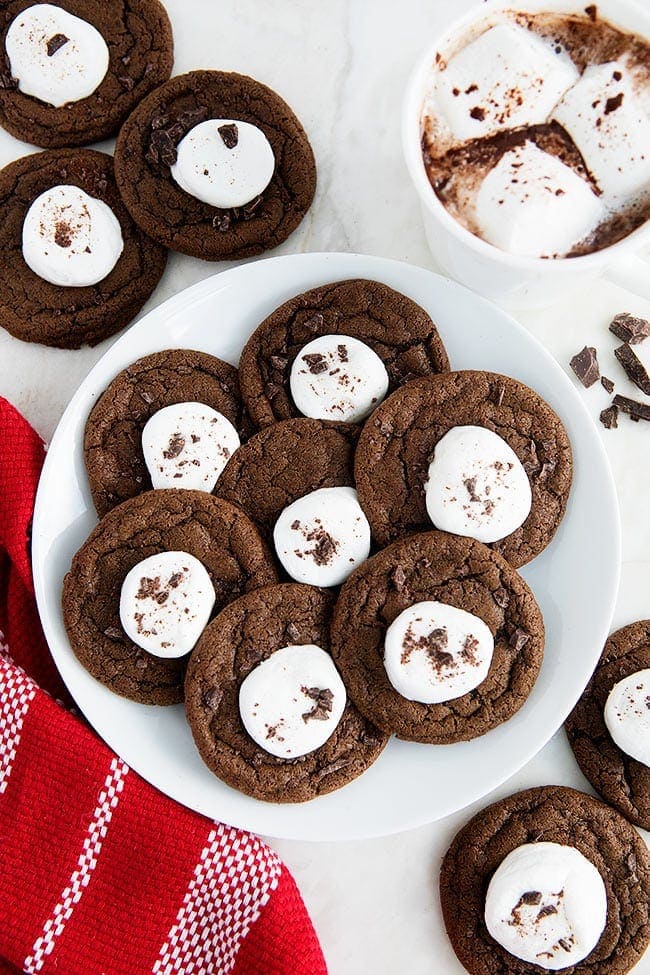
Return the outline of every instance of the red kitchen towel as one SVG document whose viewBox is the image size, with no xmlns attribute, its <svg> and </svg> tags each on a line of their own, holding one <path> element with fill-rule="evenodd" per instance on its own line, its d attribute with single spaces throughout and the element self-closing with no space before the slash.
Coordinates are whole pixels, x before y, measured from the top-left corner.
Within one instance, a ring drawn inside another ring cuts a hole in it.
<svg viewBox="0 0 650 975">
<path fill-rule="evenodd" d="M 29 535 L 36 487 L 44 455 L 42 442 L 15 409 L 0 397 L 0 974 L 14 975 L 16 971 L 86 975 L 326 975 L 325 962 L 313 928 L 293 878 L 275 853 L 256 837 L 193 814 L 162 795 L 137 776 L 56 699 L 66 698 L 41 631 L 34 600 L 29 553 Z"/>
</svg>

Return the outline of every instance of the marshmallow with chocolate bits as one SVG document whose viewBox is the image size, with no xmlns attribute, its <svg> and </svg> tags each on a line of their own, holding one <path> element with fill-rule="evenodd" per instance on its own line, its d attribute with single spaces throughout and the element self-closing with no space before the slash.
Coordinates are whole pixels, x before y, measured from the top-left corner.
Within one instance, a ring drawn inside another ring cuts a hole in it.
<svg viewBox="0 0 650 975">
<path fill-rule="evenodd" d="M 650 669 L 644 669 L 631 674 L 616 683 L 610 692 L 605 705 L 604 717 L 607 728 L 615 744 L 626 754 L 638 762 L 650 767 Z"/>
</svg>

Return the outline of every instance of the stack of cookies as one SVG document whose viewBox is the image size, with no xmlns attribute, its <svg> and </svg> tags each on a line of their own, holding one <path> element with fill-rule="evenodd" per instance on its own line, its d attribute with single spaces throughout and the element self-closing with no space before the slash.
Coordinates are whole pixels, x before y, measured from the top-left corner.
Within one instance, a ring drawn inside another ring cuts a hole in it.
<svg viewBox="0 0 650 975">
<path fill-rule="evenodd" d="M 183 701 L 198 750 L 209 769 L 229 785 L 266 802 L 298 802 L 331 792 L 362 773 L 379 755 L 391 735 L 436 746 L 475 738 L 506 721 L 525 703 L 540 670 L 544 647 L 544 623 L 534 595 L 516 570 L 548 546 L 565 512 L 572 476 L 571 450 L 565 429 L 553 410 L 529 387 L 493 372 L 453 372 L 434 322 L 414 301 L 375 281 L 346 279 L 319 287 L 285 302 L 254 330 L 236 368 L 206 353 L 178 348 L 149 355 L 119 373 L 91 410 L 85 428 L 85 459 L 92 495 L 101 521 L 72 561 L 63 589 L 64 618 L 73 650 L 89 672 L 116 692 L 141 703 L 167 705 Z"/>
<path fill-rule="evenodd" d="M 98 343 L 130 323 L 155 289 L 165 268 L 168 248 L 212 261 L 253 256 L 282 242 L 298 225 L 312 202 L 316 181 L 315 162 L 307 137 L 295 114 L 277 94 L 248 76 L 218 71 L 195 71 L 172 79 L 173 43 L 170 21 L 160 0 L 60 0 L 55 4 L 7 0 L 0 35 L 0 125 L 18 138 L 47 150 L 15 161 L 0 171 L 0 204 L 4 217 L 0 233 L 0 314 L 3 327 L 20 339 L 68 349 Z M 115 156 L 80 147 L 117 135 Z"/>
</svg>

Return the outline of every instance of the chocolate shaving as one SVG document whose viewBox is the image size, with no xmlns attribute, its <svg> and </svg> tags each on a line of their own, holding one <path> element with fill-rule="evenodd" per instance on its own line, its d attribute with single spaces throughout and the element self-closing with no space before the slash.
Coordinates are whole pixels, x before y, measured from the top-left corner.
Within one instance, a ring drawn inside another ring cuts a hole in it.
<svg viewBox="0 0 650 975">
<path fill-rule="evenodd" d="M 570 365 L 577 377 L 585 388 L 590 388 L 600 377 L 600 372 L 598 364 L 596 348 L 586 346 L 570 360 Z"/>
<path fill-rule="evenodd" d="M 225 124 L 218 127 L 218 131 L 226 148 L 232 149 L 238 145 L 238 126 L 234 123 L 228 123 L 230 124 Z"/>
<path fill-rule="evenodd" d="M 307 540 L 316 542 L 315 546 L 306 553 L 312 557 L 316 565 L 322 566 L 330 563 L 338 550 L 339 544 L 324 528 L 318 528 L 311 531 L 307 534 Z"/>
<path fill-rule="evenodd" d="M 470 497 L 470 502 L 480 502 L 481 500 L 480 496 L 476 492 L 476 477 L 464 479 L 463 483 Z"/>
<path fill-rule="evenodd" d="M 311 720 L 326 720 L 332 712 L 334 696 L 332 691 L 328 688 L 322 689 L 315 687 L 308 688 L 302 685 L 301 692 L 314 701 L 314 705 L 309 711 L 302 714 L 302 718 L 305 723 Z"/>
<path fill-rule="evenodd" d="M 338 344 L 337 349 L 339 360 L 343 363 L 348 362 L 348 352 L 346 344 Z"/>
<path fill-rule="evenodd" d="M 631 345 L 639 344 L 647 338 L 650 334 L 650 321 L 642 318 L 634 316 L 626 312 L 617 314 L 609 326 L 609 330 L 619 339 Z"/>
<path fill-rule="evenodd" d="M 403 650 L 401 656 L 401 663 L 406 664 L 415 650 L 424 650 L 433 668 L 438 671 L 453 664 L 453 655 L 445 650 L 448 644 L 448 635 L 445 627 L 439 627 L 432 630 L 427 636 L 414 637 L 411 626 L 409 626 L 406 632 L 403 643 Z"/>
<path fill-rule="evenodd" d="M 301 356 L 301 358 L 306 362 L 310 373 L 316 375 L 325 372 L 327 369 L 327 362 L 324 356 L 319 353 L 312 353 Z"/>
<path fill-rule="evenodd" d="M 48 57 L 51 57 L 67 43 L 69 42 L 69 38 L 65 35 L 61 33 L 57 33 L 48 40 L 46 48 Z"/>
<path fill-rule="evenodd" d="M 614 354 L 620 363 L 629 379 L 646 395 L 650 395 L 650 376 L 646 369 L 629 344 L 625 343 L 616 349 Z"/>
<path fill-rule="evenodd" d="M 634 420 L 641 420 L 650 421 L 650 405 L 632 399 L 624 396 L 616 395 L 613 401 L 613 405 L 617 407 L 622 412 L 626 413 Z"/>
<path fill-rule="evenodd" d="M 176 458 L 183 451 L 185 444 L 185 438 L 179 432 L 172 435 L 169 441 L 168 447 L 163 452 L 163 457 L 168 460 Z"/>
<path fill-rule="evenodd" d="M 601 375 L 601 384 L 606 391 L 611 395 L 614 391 L 615 385 L 613 381 L 607 377 Z"/>
<path fill-rule="evenodd" d="M 618 406 L 612 405 L 600 412 L 600 420 L 606 429 L 613 429 L 618 427 Z"/>
<path fill-rule="evenodd" d="M 63 221 L 59 221 L 56 225 L 54 239 L 57 245 L 62 248 L 67 248 L 71 246 L 72 242 L 72 232 L 69 224 Z"/>
</svg>

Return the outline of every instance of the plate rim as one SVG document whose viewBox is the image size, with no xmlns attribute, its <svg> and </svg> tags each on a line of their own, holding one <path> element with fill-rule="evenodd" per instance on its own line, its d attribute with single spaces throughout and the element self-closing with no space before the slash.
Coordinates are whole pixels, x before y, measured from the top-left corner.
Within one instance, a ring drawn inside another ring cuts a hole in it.
<svg viewBox="0 0 650 975">
<path fill-rule="evenodd" d="M 80 710 L 101 740 L 115 752 L 114 746 L 97 730 L 92 716 L 78 702 L 61 671 L 58 658 L 60 648 L 53 652 L 51 636 L 53 625 L 44 610 L 46 606 L 46 575 L 44 570 L 46 551 L 41 552 L 41 534 L 36 528 L 47 511 L 46 492 L 56 446 L 78 419 L 78 404 L 89 392 L 93 398 L 100 395 L 109 380 L 105 377 L 100 391 L 93 379 L 116 349 L 128 346 L 134 330 L 137 334 L 145 330 L 150 319 L 171 318 L 180 311 L 186 313 L 196 304 L 215 291 L 215 282 L 246 276 L 252 266 L 277 264 L 313 264 L 315 273 L 327 270 L 327 260 L 349 262 L 352 270 L 358 262 L 370 262 L 376 269 L 372 278 L 383 281 L 382 270 L 405 271 L 435 278 L 441 286 L 470 296 L 477 308 L 488 307 L 533 344 L 546 365 L 562 384 L 573 405 L 593 427 L 593 446 L 599 456 L 606 482 L 603 486 L 612 501 L 615 565 L 609 565 L 614 577 L 611 595 L 604 619 L 608 621 L 602 637 L 603 645 L 611 627 L 620 582 L 622 547 L 621 521 L 615 480 L 604 445 L 585 402 L 557 360 L 535 335 L 504 309 L 445 276 L 413 263 L 354 252 L 318 252 L 278 255 L 240 264 L 214 273 L 174 294 L 139 318 L 113 341 L 80 383 L 67 405 L 56 427 L 48 447 L 35 498 L 31 552 L 36 600 L 45 636 L 57 670 Z M 397 826 L 348 830 L 344 835 L 334 832 L 315 836 L 309 831 L 275 829 L 268 831 L 248 822 L 232 823 L 236 827 L 276 838 L 315 842 L 324 841 L 344 842 L 392 835 L 440 820 L 484 799 L 524 768 L 542 749 L 560 728 L 572 708 L 568 708 L 559 721 L 554 720 L 512 769 L 495 777 L 489 790 L 462 805 L 433 816 L 420 808 Z M 146 770 L 130 760 L 129 766 L 151 785 L 173 800 L 202 815 L 208 815 L 152 782 Z M 347 276 L 370 278 L 367 271 Z M 256 808 L 270 805 L 251 800 Z M 262 811 L 261 817 L 254 814 L 247 819 L 256 820 L 264 816 Z M 340 275 L 334 275 L 331 280 L 344 280 Z"/>
</svg>

